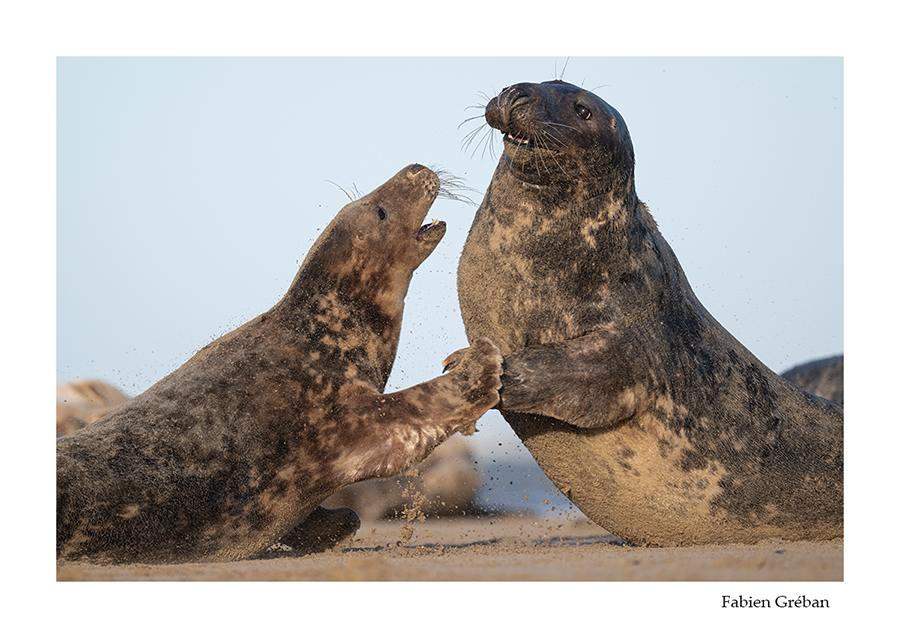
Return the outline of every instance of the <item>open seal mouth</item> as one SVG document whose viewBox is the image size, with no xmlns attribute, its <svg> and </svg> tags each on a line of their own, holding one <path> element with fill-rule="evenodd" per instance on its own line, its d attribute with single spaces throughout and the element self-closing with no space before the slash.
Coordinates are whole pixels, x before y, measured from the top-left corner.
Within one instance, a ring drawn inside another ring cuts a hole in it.
<svg viewBox="0 0 900 638">
<path fill-rule="evenodd" d="M 437 220 L 433 220 L 429 223 L 425 224 L 416 232 L 416 241 L 422 241 L 435 234 L 436 233 L 443 235 L 443 230 L 446 226 L 445 222 Z"/>
<path fill-rule="evenodd" d="M 519 146 L 531 146 L 531 141 L 529 138 L 521 136 L 506 132 L 504 135 L 504 141 L 510 142 Z"/>
</svg>

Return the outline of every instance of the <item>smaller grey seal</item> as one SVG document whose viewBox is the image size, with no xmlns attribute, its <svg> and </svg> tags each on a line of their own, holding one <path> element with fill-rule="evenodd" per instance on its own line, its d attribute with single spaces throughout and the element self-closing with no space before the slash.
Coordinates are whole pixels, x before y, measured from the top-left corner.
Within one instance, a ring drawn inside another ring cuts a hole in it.
<svg viewBox="0 0 900 638">
<path fill-rule="evenodd" d="M 440 190 L 440 179 L 426 167 L 412 164 L 368 195 L 344 207 L 315 242 L 285 296 L 273 308 L 203 348 L 183 366 L 88 428 L 57 440 L 57 557 L 123 562 L 222 561 L 256 556 L 281 539 L 315 551 L 353 533 L 360 523 L 352 509 L 327 510 L 318 504 L 341 487 L 364 479 L 397 475 L 426 457 L 437 444 L 473 422 L 499 400 L 501 356 L 487 338 L 476 342 L 457 370 L 399 392 L 383 394 L 398 346 L 404 300 L 413 272 L 434 249 L 447 231 L 444 221 L 420 225 Z"/>
<path fill-rule="evenodd" d="M 504 151 L 467 237 L 458 269 L 459 300 L 468 338 L 488 336 L 505 356 L 500 411 L 551 480 L 592 520 L 624 539 L 637 544 L 673 545 L 749 542 L 775 537 L 791 540 L 833 539 L 843 535 L 843 407 L 801 391 L 770 370 L 721 326 L 696 297 L 676 257 L 634 189 L 634 148 L 622 115 L 596 95 L 563 81 L 524 83 L 505 88 L 485 109 L 486 122 L 503 133 Z"/>
<path fill-rule="evenodd" d="M 842 354 L 832 357 L 810 361 L 792 368 L 782 373 L 781 376 L 796 386 L 808 392 L 842 405 L 844 401 L 844 358 Z"/>
</svg>

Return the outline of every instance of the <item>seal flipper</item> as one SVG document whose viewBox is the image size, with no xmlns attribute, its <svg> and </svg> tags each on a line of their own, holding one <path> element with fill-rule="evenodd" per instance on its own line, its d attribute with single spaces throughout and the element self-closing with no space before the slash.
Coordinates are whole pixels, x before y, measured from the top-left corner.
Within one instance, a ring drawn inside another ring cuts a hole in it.
<svg viewBox="0 0 900 638">
<path fill-rule="evenodd" d="M 305 554 L 315 553 L 331 549 L 352 538 L 361 525 L 360 518 L 353 509 L 345 507 L 329 509 L 320 505 L 313 510 L 308 517 L 281 538 L 279 542 L 291 547 L 294 552 Z"/>
<path fill-rule="evenodd" d="M 358 437 L 357 443 L 344 449 L 333 465 L 344 484 L 372 478 L 397 475 L 423 460 L 437 445 L 474 422 L 499 401 L 500 377 L 502 358 L 499 351 L 489 339 L 483 338 L 478 340 L 467 350 L 453 370 L 441 376 L 398 392 L 388 394 L 362 393 L 354 396 L 345 403 L 347 427 L 355 429 Z"/>
<path fill-rule="evenodd" d="M 622 343 L 612 347 L 606 344 L 612 338 L 591 333 L 574 339 L 532 346 L 504 356 L 504 369 L 498 410 L 545 415 L 584 428 L 597 428 L 608 427 L 633 416 L 646 405 L 648 394 L 647 380 L 637 377 L 631 357 L 623 355 Z M 583 391 L 590 386 L 590 392 Z"/>
</svg>

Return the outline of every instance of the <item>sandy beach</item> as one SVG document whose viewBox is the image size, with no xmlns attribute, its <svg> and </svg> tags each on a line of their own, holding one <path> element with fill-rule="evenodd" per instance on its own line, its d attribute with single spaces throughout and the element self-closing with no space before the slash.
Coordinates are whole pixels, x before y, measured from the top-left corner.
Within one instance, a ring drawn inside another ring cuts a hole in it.
<svg viewBox="0 0 900 638">
<path fill-rule="evenodd" d="M 389 521 L 365 522 L 353 540 L 339 549 L 303 556 L 290 551 L 273 550 L 263 558 L 233 562 L 166 565 L 135 564 L 107 566 L 81 562 L 58 562 L 56 579 L 63 581 L 843 581 L 843 541 L 823 542 L 785 542 L 774 540 L 754 545 L 719 545 L 672 548 L 632 548 L 579 514 L 563 513 L 556 517 L 538 517 L 522 513 L 518 514 L 430 518 L 423 522 Z"/>
<path fill-rule="evenodd" d="M 426 513 L 428 500 L 410 480 L 418 471 L 386 481 L 401 497 L 396 517 L 386 519 L 370 514 L 380 509 L 365 506 L 365 499 L 384 499 L 384 492 L 369 492 L 356 502 L 326 501 L 326 507 L 352 506 L 361 514 L 361 526 L 354 537 L 340 547 L 320 553 L 303 555 L 283 546 L 253 560 L 213 563 L 100 565 L 85 561 L 56 561 L 57 581 L 165 581 L 426 582 L 628 582 L 840 582 L 844 580 L 843 540 L 824 542 L 789 542 L 773 539 L 757 544 L 704 545 L 689 547 L 633 547 L 585 517 L 551 482 L 517 442 L 505 441 L 477 458 L 475 476 L 480 485 L 469 510 L 461 515 Z"/>
</svg>

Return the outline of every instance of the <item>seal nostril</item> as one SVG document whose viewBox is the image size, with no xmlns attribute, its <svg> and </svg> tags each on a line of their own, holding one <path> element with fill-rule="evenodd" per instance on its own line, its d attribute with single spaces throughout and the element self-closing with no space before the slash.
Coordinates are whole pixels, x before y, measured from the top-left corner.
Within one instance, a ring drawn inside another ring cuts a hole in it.
<svg viewBox="0 0 900 638">
<path fill-rule="evenodd" d="M 532 102 L 534 98 L 531 92 L 526 88 L 520 85 L 515 85 L 505 89 L 496 97 L 491 100 L 486 108 L 485 117 L 488 125 L 494 128 L 505 131 L 509 126 L 513 110 Z"/>
<path fill-rule="evenodd" d="M 531 93 L 526 89 L 520 85 L 514 85 L 505 89 L 495 98 L 498 102 L 501 108 L 512 108 L 530 102 L 532 98 Z"/>
<path fill-rule="evenodd" d="M 506 99 L 506 106 L 510 108 L 514 108 L 531 102 L 532 98 L 531 94 L 522 88 L 517 87 L 513 87 L 514 89 Z"/>
</svg>

